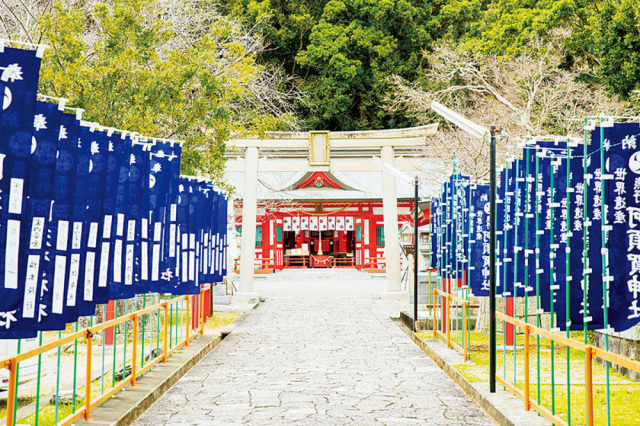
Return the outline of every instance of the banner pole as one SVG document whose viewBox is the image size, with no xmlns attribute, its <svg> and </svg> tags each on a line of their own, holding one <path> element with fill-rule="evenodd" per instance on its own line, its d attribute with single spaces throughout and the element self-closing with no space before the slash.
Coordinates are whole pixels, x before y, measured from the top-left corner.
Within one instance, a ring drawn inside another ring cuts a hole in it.
<svg viewBox="0 0 640 426">
<path fill-rule="evenodd" d="M 443 290 L 444 286 L 444 282 L 443 263 L 444 259 L 443 259 L 445 243 L 444 233 L 446 229 L 443 220 L 443 205 L 439 201 L 437 209 L 438 224 L 437 241 L 437 246 L 438 254 L 437 259 L 438 276 L 436 285 L 436 289 Z M 432 302 L 434 313 L 436 312 L 437 302 L 438 299 L 434 291 L 434 299 Z M 434 322 L 433 327 L 434 333 L 434 337 L 436 336 L 437 324 L 437 319 L 434 314 Z M 443 184 L 441 184 L 439 196 L 439 200 L 442 200 L 444 192 Z M 442 322 L 442 311 L 441 311 L 440 319 Z"/>
<path fill-rule="evenodd" d="M 525 323 L 528 323 L 529 278 L 529 251 L 530 253 L 529 245 L 529 216 L 531 213 L 531 196 L 529 175 L 530 173 L 529 149 L 528 144 L 529 140 L 527 138 L 527 143 L 523 150 L 523 158 L 525 162 L 525 167 L 524 180 L 525 188 L 524 231 L 524 245 L 523 249 L 524 255 L 524 274 L 523 278 L 524 284 L 524 319 Z"/>
<path fill-rule="evenodd" d="M 607 222 L 607 212 L 605 180 L 603 176 L 604 171 L 603 167 L 605 163 L 604 152 L 604 128 L 603 124 L 604 118 L 600 117 L 600 167 L 601 201 L 600 203 L 602 212 L 601 213 L 602 228 L 601 235 L 601 249 L 602 273 L 605 278 L 602 282 L 603 288 L 603 306 L 604 326 L 606 330 L 604 334 L 605 344 L 605 350 L 609 351 L 609 317 L 608 313 L 609 305 L 609 283 L 608 279 L 610 272 L 608 266 L 608 253 L 607 249 L 608 231 L 606 230 Z M 606 401 L 607 426 L 611 425 L 610 410 L 610 382 L 609 361 L 605 360 Z"/>
<path fill-rule="evenodd" d="M 538 151 L 537 146 L 534 148 L 535 158 L 535 187 L 534 191 L 535 197 L 535 267 L 536 299 L 536 326 L 541 328 L 541 312 L 540 281 L 540 275 L 538 272 L 540 261 L 540 237 L 539 233 L 542 229 L 540 222 L 540 215 L 539 211 L 540 199 L 539 193 L 541 184 L 539 180 L 540 168 Z M 537 403 L 540 404 L 541 398 L 540 392 L 541 384 L 540 345 L 540 336 L 536 334 L 536 347 L 537 369 Z"/>
<path fill-rule="evenodd" d="M 507 290 L 506 286 L 507 272 L 506 251 L 507 243 L 507 232 L 508 224 L 507 215 L 508 211 L 507 202 L 507 197 L 509 177 L 508 160 L 508 156 L 505 161 L 505 168 L 504 181 L 501 183 L 504 190 L 503 203 L 503 220 L 504 220 L 502 233 L 503 237 L 502 264 L 502 269 L 503 273 L 501 275 L 503 298 L 503 312 L 507 315 L 507 309 L 508 299 L 506 296 Z M 503 377 L 506 381 L 507 369 L 506 355 L 507 337 L 509 334 L 507 328 L 511 326 L 505 321 L 503 321 Z M 509 342 L 512 346 L 516 346 L 511 342 Z"/>
<path fill-rule="evenodd" d="M 555 235 L 554 230 L 554 216 L 555 212 L 554 208 L 555 198 L 555 165 L 553 164 L 557 159 L 555 153 L 551 155 L 554 161 L 552 161 L 549 168 L 550 188 L 550 194 L 548 198 L 548 206 L 550 222 L 549 223 L 550 233 L 549 244 L 550 262 L 549 266 L 551 271 L 555 271 L 556 247 L 554 244 Z M 554 340 L 550 340 L 551 385 L 551 411 L 555 416 L 555 365 Z M 555 329 L 555 317 L 554 294 L 555 281 L 553 272 L 550 272 L 550 287 L 549 291 L 550 305 L 550 330 Z"/>
<path fill-rule="evenodd" d="M 588 325 L 587 318 L 589 315 L 588 303 L 589 281 L 587 274 L 584 273 L 588 263 L 588 234 L 586 226 L 588 219 L 588 198 L 587 177 L 588 169 L 587 165 L 588 153 L 588 132 L 586 124 L 583 133 L 584 138 L 583 147 L 583 157 L 582 161 L 583 171 L 582 181 L 583 185 L 583 214 L 582 221 L 583 225 L 582 229 L 583 237 L 582 265 L 583 311 L 583 341 L 586 346 L 588 343 Z M 585 350 L 585 378 L 587 375 L 591 360 L 589 354 Z M 585 389 L 585 407 L 590 407 L 589 395 L 587 389 Z M 588 411 L 585 418 L 588 423 Z"/>
<path fill-rule="evenodd" d="M 467 241 L 467 247 L 466 251 L 467 255 L 467 264 L 465 278 L 465 286 L 466 288 L 465 301 L 470 302 L 471 293 L 470 280 L 470 260 L 471 256 L 470 249 L 471 235 L 472 221 L 471 214 L 472 192 L 473 188 L 470 183 L 469 188 L 469 194 L 467 206 L 468 206 L 467 225 L 467 232 L 468 236 Z M 466 334 L 467 338 L 466 345 L 468 353 L 471 354 L 470 337 L 470 303 L 466 304 L 466 317 L 467 315 Z"/>
<path fill-rule="evenodd" d="M 514 274 L 513 297 L 513 307 L 514 317 L 517 313 L 517 291 L 516 284 L 518 281 L 518 251 L 519 253 L 518 245 L 519 243 L 518 238 L 520 210 L 520 201 L 521 201 L 519 184 L 520 180 L 520 158 L 515 158 L 515 179 L 514 202 L 514 235 L 513 266 Z M 515 334 L 515 325 L 514 327 L 514 343 L 513 360 L 514 364 L 513 381 L 515 387 L 517 383 L 517 340 Z"/>
<path fill-rule="evenodd" d="M 571 339 L 570 320 L 570 260 L 571 224 L 570 218 L 571 210 L 571 199 L 569 189 L 571 186 L 571 155 L 572 153 L 570 145 L 567 148 L 567 160 L 566 173 L 567 181 L 565 193 L 566 207 L 566 219 L 567 234 L 565 250 L 565 319 L 566 337 Z M 567 345 L 566 350 L 567 366 L 566 364 L 567 396 L 567 424 L 571 426 L 571 404 L 570 361 L 570 347 Z"/>
</svg>

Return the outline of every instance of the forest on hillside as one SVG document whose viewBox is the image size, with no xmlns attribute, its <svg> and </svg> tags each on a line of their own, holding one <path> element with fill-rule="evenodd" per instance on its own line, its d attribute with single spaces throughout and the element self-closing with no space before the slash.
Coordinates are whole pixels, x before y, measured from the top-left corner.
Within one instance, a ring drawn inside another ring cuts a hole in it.
<svg viewBox="0 0 640 426">
<path fill-rule="evenodd" d="M 41 89 L 47 95 L 69 97 L 72 105 L 87 108 L 88 117 L 108 124 L 187 140 L 185 168 L 219 174 L 226 141 L 233 134 L 261 134 L 265 131 L 299 129 L 351 130 L 401 128 L 439 120 L 428 108 L 432 100 L 438 100 L 484 125 L 495 124 L 511 136 L 580 134 L 583 117 L 601 114 L 630 115 L 637 111 L 640 80 L 640 3 L 633 0 L 190 0 L 77 0 L 52 1 L 3 0 L 0 4 L 0 33 L 1 37 L 48 43 L 52 48 L 44 62 Z M 443 123 L 442 156 L 466 150 L 467 172 L 479 176 L 485 174 L 485 145 L 467 138 Z"/>
</svg>

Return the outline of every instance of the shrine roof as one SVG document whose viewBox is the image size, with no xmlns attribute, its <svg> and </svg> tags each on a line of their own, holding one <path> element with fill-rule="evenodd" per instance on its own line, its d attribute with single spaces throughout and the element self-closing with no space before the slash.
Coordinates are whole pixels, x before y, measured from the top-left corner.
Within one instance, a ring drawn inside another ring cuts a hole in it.
<svg viewBox="0 0 640 426">
<path fill-rule="evenodd" d="M 346 200 L 382 200 L 382 174 L 378 172 L 258 172 L 257 200 L 331 201 Z M 241 198 L 244 191 L 244 172 L 227 172 L 226 177 L 230 184 L 235 187 L 236 196 Z M 396 193 L 398 199 L 414 199 L 414 186 L 396 178 Z M 420 196 L 435 196 L 440 184 L 436 179 L 429 181 L 420 182 Z M 419 172 L 406 172 L 407 176 L 413 177 Z"/>
</svg>

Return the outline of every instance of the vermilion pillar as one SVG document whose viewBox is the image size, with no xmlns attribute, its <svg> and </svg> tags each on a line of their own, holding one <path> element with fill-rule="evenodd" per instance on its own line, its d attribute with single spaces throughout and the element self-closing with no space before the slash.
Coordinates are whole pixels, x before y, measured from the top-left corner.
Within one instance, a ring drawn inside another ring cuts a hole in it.
<svg viewBox="0 0 640 426">
<path fill-rule="evenodd" d="M 114 300 L 110 300 L 106 305 L 106 309 L 104 319 L 105 322 L 111 320 L 115 318 L 115 314 L 116 306 Z M 105 345 L 110 346 L 114 346 L 114 326 L 109 328 L 105 329 Z"/>
<path fill-rule="evenodd" d="M 512 324 L 506 323 L 505 326 L 506 342 L 506 346 L 515 346 L 515 336 L 514 327 Z M 506 306 L 506 312 L 505 310 L 507 316 L 514 317 L 514 298 L 512 297 L 505 298 Z"/>
</svg>

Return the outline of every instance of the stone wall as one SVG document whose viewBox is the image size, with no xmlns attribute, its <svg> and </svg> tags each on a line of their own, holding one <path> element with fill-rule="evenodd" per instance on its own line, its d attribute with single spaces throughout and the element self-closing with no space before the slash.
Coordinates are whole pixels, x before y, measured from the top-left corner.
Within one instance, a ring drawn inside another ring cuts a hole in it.
<svg viewBox="0 0 640 426">
<path fill-rule="evenodd" d="M 480 304 L 478 318 L 475 330 L 484 335 L 489 335 L 489 297 L 483 297 L 481 298 L 472 298 L 472 304 Z M 537 321 L 536 312 L 536 297 L 529 297 L 527 304 L 527 322 L 535 326 Z M 525 298 L 521 297 L 516 299 L 516 309 L 515 318 L 522 321 L 525 321 Z M 541 315 L 541 328 L 550 329 L 550 320 L 551 316 L 548 312 Z M 496 298 L 496 310 L 503 313 L 503 298 Z M 503 321 L 497 320 L 496 325 L 497 333 L 503 333 Z M 523 334 L 524 330 L 520 328 L 516 328 L 517 334 Z"/>
<path fill-rule="evenodd" d="M 640 325 L 623 332 L 609 334 L 609 351 L 629 358 L 633 360 L 640 360 Z M 636 381 L 640 381 L 640 373 L 632 371 L 612 363 L 611 367 L 616 371 Z M 595 346 L 605 348 L 605 334 L 596 331 L 595 336 Z M 604 364 L 604 361 L 599 358 L 595 358 L 597 363 Z"/>
</svg>

